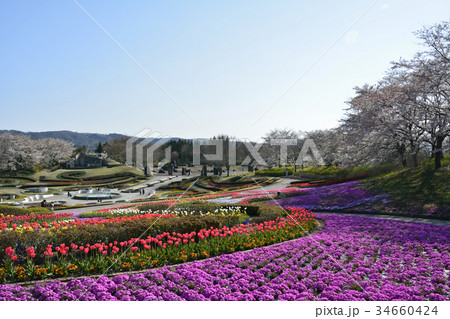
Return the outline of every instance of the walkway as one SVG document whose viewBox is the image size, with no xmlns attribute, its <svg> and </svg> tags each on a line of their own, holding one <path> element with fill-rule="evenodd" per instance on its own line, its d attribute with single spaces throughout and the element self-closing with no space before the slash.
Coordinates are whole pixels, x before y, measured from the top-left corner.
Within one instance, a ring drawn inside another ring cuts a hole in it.
<svg viewBox="0 0 450 319">
<path fill-rule="evenodd" d="M 60 210 L 55 211 L 57 212 L 77 212 L 79 213 L 87 211 L 99 210 L 103 209 L 116 207 L 130 205 L 129 201 L 136 199 L 141 199 L 145 198 L 153 191 L 162 186 L 169 184 L 169 183 L 179 181 L 187 176 L 178 176 L 170 180 L 165 180 L 165 181 L 149 187 L 144 187 L 145 195 L 141 195 L 138 193 L 120 193 L 121 196 L 115 201 L 112 201 L 111 204 L 99 206 L 86 207 L 80 208 L 75 208 Z M 51 198 L 51 201 L 62 200 L 67 201 L 67 204 L 73 205 L 86 203 L 86 201 L 72 199 L 68 199 L 66 195 L 58 195 Z"/>
<path fill-rule="evenodd" d="M 350 213 L 328 212 L 313 212 L 320 217 L 320 214 L 333 214 L 340 215 L 355 216 L 375 218 L 382 219 L 386 219 L 400 221 L 404 222 L 419 223 L 450 227 L 450 220 L 443 220 L 433 219 L 419 218 L 411 217 L 395 216 L 375 214 L 364 214 Z"/>
</svg>

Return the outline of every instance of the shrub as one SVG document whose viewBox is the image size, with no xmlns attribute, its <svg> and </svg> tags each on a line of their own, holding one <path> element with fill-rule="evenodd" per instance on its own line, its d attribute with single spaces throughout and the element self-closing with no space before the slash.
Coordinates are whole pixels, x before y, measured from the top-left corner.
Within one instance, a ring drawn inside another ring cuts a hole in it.
<svg viewBox="0 0 450 319">
<path fill-rule="evenodd" d="M 276 218 L 285 216 L 286 214 L 281 207 L 275 205 L 263 204 L 256 204 L 248 206 L 256 206 L 258 209 L 258 214 L 253 216 L 250 220 L 253 223 L 262 223 L 262 222 L 275 220 Z"/>
<path fill-rule="evenodd" d="M 0 208 L 0 214 L 7 215 L 12 215 L 17 216 L 26 215 L 30 213 L 28 209 L 21 208 L 12 206 L 5 206 L 1 205 Z"/>
<path fill-rule="evenodd" d="M 22 208 L 11 206 L 6 206 L 0 205 L 0 214 L 3 214 L 4 216 L 8 215 L 19 216 L 33 214 L 52 214 L 54 213 L 50 210 L 46 208 L 40 207 Z"/>
<path fill-rule="evenodd" d="M 292 175 L 294 173 L 294 169 L 291 167 L 277 167 L 275 168 L 270 168 L 262 170 L 259 170 L 255 172 L 255 175 L 261 176 L 265 176 L 276 177 L 286 176 L 286 169 L 288 169 L 288 175 Z"/>
<path fill-rule="evenodd" d="M 237 206 L 242 207 L 242 210 L 245 210 L 247 215 L 251 217 L 255 216 L 259 216 L 260 212 L 259 206 L 257 205 L 242 205 L 236 204 L 238 205 L 223 205 L 220 207 L 228 207 Z"/>
<path fill-rule="evenodd" d="M 53 214 L 53 210 L 52 212 L 50 209 L 43 207 L 32 207 L 27 209 L 30 213 L 35 214 Z"/>
</svg>

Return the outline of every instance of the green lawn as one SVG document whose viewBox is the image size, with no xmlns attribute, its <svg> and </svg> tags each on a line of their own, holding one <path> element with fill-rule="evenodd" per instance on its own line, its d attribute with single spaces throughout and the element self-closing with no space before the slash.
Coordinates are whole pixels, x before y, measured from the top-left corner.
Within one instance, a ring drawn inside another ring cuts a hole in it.
<svg viewBox="0 0 450 319">
<path fill-rule="evenodd" d="M 27 187 L 31 187 L 33 182 L 41 182 L 40 177 L 45 175 L 44 183 L 49 185 L 52 189 L 49 193 L 56 193 L 69 190 L 64 186 L 70 186 L 70 190 L 77 188 L 77 189 L 94 185 L 97 187 L 116 187 L 120 188 L 130 186 L 140 182 L 146 179 L 144 173 L 132 167 L 121 165 L 110 167 L 106 167 L 87 169 L 59 169 L 54 171 L 44 170 L 35 173 L 25 172 L 17 172 L 9 173 L 5 176 L 0 176 L 0 183 L 8 188 L 11 188 L 17 185 L 22 185 Z"/>
<path fill-rule="evenodd" d="M 132 174 L 136 176 L 145 176 L 142 172 L 133 167 L 125 166 L 110 167 L 112 168 L 105 167 L 89 169 L 71 169 L 67 170 L 63 169 L 59 169 L 55 171 L 46 173 L 45 176 L 46 180 L 62 180 L 57 176 L 63 173 L 72 172 L 85 172 L 80 178 L 84 178 L 103 177 L 113 175 Z"/>
<path fill-rule="evenodd" d="M 424 161 L 419 167 L 402 169 L 367 179 L 362 182 L 365 188 L 371 189 L 378 193 L 384 193 L 392 195 L 400 206 L 407 206 L 422 207 L 425 205 L 435 205 L 449 209 L 450 207 L 450 154 L 443 159 L 442 168 L 438 170 L 434 170 L 434 162 L 431 160 Z"/>
<path fill-rule="evenodd" d="M 16 194 L 17 188 L 5 187 L 1 187 L 0 190 L 0 194 Z"/>
</svg>

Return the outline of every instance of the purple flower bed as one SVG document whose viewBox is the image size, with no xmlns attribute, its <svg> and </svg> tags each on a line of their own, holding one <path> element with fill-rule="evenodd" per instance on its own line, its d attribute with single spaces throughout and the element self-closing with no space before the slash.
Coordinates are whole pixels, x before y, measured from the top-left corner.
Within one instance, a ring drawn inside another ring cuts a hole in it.
<svg viewBox="0 0 450 319">
<path fill-rule="evenodd" d="M 360 183 L 356 181 L 346 182 L 348 183 L 335 184 L 326 186 L 314 187 L 305 189 L 305 193 L 301 195 L 292 197 L 288 197 L 277 201 L 281 206 L 298 207 L 303 207 L 307 209 L 311 209 L 316 211 L 321 210 L 343 210 L 358 207 L 355 211 L 362 212 L 373 212 L 372 205 L 376 203 L 386 205 L 389 201 L 389 195 L 375 195 L 369 191 L 360 188 Z M 268 203 L 275 204 L 273 201 Z"/>
<path fill-rule="evenodd" d="M 30 287 L 0 285 L 0 300 L 450 300 L 449 274 L 450 264 L 450 234 L 449 227 L 410 223 L 353 216 L 319 215 L 325 222 L 325 227 L 320 233 L 293 241 L 245 252 L 240 252 L 175 267 L 166 267 L 131 276 L 123 274 L 112 278 L 102 277 L 98 279 L 84 278 L 69 281 L 65 283 L 57 281 Z"/>
</svg>

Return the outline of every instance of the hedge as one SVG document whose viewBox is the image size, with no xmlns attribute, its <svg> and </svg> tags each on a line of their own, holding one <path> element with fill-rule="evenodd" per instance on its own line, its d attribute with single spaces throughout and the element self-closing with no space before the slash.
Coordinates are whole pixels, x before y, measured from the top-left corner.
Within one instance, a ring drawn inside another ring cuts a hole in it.
<svg viewBox="0 0 450 319">
<path fill-rule="evenodd" d="M 0 205 L 0 214 L 3 214 L 4 216 L 8 215 L 19 216 L 31 214 L 51 214 L 54 213 L 50 210 L 42 207 L 22 208 L 11 206 L 4 205 Z"/>
</svg>

